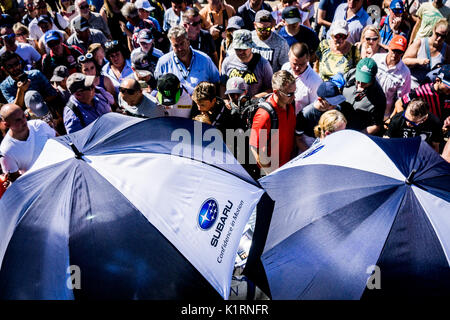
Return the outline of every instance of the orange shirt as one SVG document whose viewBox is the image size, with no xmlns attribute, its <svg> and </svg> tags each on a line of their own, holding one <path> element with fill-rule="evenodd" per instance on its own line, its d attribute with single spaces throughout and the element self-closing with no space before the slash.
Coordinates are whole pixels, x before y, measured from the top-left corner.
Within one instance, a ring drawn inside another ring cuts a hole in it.
<svg viewBox="0 0 450 320">
<path fill-rule="evenodd" d="M 266 153 L 273 159 L 278 153 L 278 159 L 279 167 L 291 160 L 295 145 L 295 132 L 296 122 L 295 109 L 294 105 L 289 105 L 287 109 L 283 109 L 278 107 L 272 95 L 267 100 L 274 108 L 277 114 L 279 127 L 277 131 L 271 133 L 271 143 L 269 149 L 271 151 Z M 250 138 L 250 145 L 258 149 L 262 148 L 263 153 L 267 150 L 267 141 L 268 133 L 271 128 L 271 121 L 269 113 L 260 107 L 256 113 L 253 120 L 252 128 Z"/>
<path fill-rule="evenodd" d="M 210 31 L 208 30 L 214 25 L 223 25 L 223 8 L 218 12 L 213 11 L 210 9 L 210 5 L 208 4 L 199 12 L 202 22 L 202 29 Z M 228 18 L 228 19 L 232 17 L 232 16 L 236 14 L 235 9 L 231 6 L 227 4 L 223 4 L 223 6 L 225 6 L 227 12 Z M 225 27 L 227 26 L 228 22 L 229 21 L 225 21 Z M 211 19 L 210 11 L 212 13 L 213 21 Z"/>
</svg>

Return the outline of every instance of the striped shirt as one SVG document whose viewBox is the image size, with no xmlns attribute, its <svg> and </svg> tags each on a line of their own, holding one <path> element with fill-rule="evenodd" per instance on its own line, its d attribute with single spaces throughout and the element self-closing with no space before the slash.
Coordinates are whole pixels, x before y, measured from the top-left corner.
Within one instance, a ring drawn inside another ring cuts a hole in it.
<svg viewBox="0 0 450 320">
<path fill-rule="evenodd" d="M 446 117 L 450 116 L 450 101 L 446 94 L 439 94 L 434 88 L 433 83 L 426 83 L 413 90 L 409 93 L 404 95 L 402 98 L 403 108 L 404 106 L 405 110 L 408 103 L 415 98 L 420 98 L 427 102 L 429 106 L 429 111 L 438 117 L 442 121 L 446 120 Z"/>
</svg>

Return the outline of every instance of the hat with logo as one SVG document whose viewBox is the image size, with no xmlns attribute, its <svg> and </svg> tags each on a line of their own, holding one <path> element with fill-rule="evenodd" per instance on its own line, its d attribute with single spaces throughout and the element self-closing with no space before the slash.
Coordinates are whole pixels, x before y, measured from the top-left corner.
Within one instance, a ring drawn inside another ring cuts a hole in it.
<svg viewBox="0 0 450 320">
<path fill-rule="evenodd" d="M 65 80 L 63 79 L 69 76 L 69 72 L 67 67 L 62 65 L 59 66 L 54 69 L 54 70 L 52 78 L 49 80 L 52 82 L 57 82 Z"/>
<path fill-rule="evenodd" d="M 333 35 L 343 34 L 348 35 L 348 25 L 346 21 L 344 20 L 337 20 L 333 22 L 332 23 L 330 27 L 330 35 L 335 36 Z"/>
<path fill-rule="evenodd" d="M 232 77 L 227 80 L 225 94 L 241 94 L 248 90 L 248 85 L 244 80 L 243 78 L 239 77 Z"/>
<path fill-rule="evenodd" d="M 267 10 L 260 10 L 256 13 L 254 22 L 260 23 L 267 22 L 273 22 L 274 20 L 274 19 L 271 13 Z"/>
<path fill-rule="evenodd" d="M 147 11 L 151 11 L 156 9 L 150 4 L 151 3 L 147 0 L 136 0 L 135 4 L 134 2 L 136 8 L 139 9 L 143 9 Z"/>
<path fill-rule="evenodd" d="M 441 79 L 444 84 L 448 87 L 450 87 L 450 65 L 446 64 L 448 65 L 443 65 L 440 69 L 439 74 L 438 72 L 437 77 Z"/>
<path fill-rule="evenodd" d="M 149 29 L 143 29 L 141 30 L 140 30 L 137 36 L 137 42 L 141 43 L 139 42 L 151 43 L 153 40 L 154 39 L 152 31 Z"/>
<path fill-rule="evenodd" d="M 365 58 L 361 60 L 360 60 L 358 64 L 357 64 L 355 76 L 356 80 L 357 81 L 365 83 L 369 83 L 373 81 L 374 80 L 377 73 L 378 69 L 376 62 L 371 58 Z"/>
<path fill-rule="evenodd" d="M 283 9 L 282 14 L 282 19 L 288 24 L 292 24 L 300 22 L 302 22 L 302 21 L 299 9 L 297 7 L 293 6 L 290 6 Z"/>
<path fill-rule="evenodd" d="M 91 88 L 94 82 L 95 76 L 87 76 L 81 73 L 72 73 L 68 78 L 66 82 L 66 85 L 70 93 L 73 94 L 82 89 L 86 89 Z"/>
<path fill-rule="evenodd" d="M 404 5 L 402 0 L 392 0 L 390 4 L 390 9 L 394 11 L 392 12 L 399 13 L 403 13 L 404 11 Z"/>
<path fill-rule="evenodd" d="M 37 20 L 37 24 L 40 25 L 38 24 L 45 22 L 43 23 L 48 23 L 52 22 L 50 18 L 46 15 L 43 15 L 39 16 Z"/>
<path fill-rule="evenodd" d="M 180 100 L 181 92 L 180 81 L 177 76 L 171 73 L 167 73 L 162 76 L 158 79 L 157 86 L 157 99 L 159 103 L 163 105 L 170 106 L 175 104 Z"/>
<path fill-rule="evenodd" d="M 40 93 L 38 91 L 30 90 L 25 93 L 24 100 L 24 102 L 26 107 L 31 110 L 32 113 L 38 117 L 42 117 L 48 114 L 49 110 L 48 107 Z"/>
<path fill-rule="evenodd" d="M 61 38 L 59 32 L 56 30 L 50 30 L 45 33 L 44 38 L 45 43 L 48 43 L 49 41 L 56 40 L 58 41 L 62 39 Z"/>
<path fill-rule="evenodd" d="M 227 28 L 226 26 L 226 30 L 233 29 L 234 29 L 238 30 L 243 28 L 244 27 L 244 23 L 243 19 L 239 16 L 233 16 L 229 18 Z"/>
<path fill-rule="evenodd" d="M 152 74 L 150 70 L 148 69 L 152 66 L 151 65 L 148 60 L 147 55 L 148 54 L 143 53 L 139 53 L 133 55 L 131 60 L 132 68 L 138 73 L 139 77 L 144 77 L 148 76 Z"/>
<path fill-rule="evenodd" d="M 89 27 L 89 23 L 87 19 L 83 17 L 82 16 L 79 20 L 75 21 L 74 22 L 74 29 L 81 32 L 86 31 Z"/>
<path fill-rule="evenodd" d="M 252 37 L 251 31 L 244 29 L 240 29 L 242 30 L 236 30 L 233 34 L 233 39 L 232 43 L 233 49 L 241 49 L 241 50 L 254 48 L 255 47 L 255 43 L 253 42 Z"/>
<path fill-rule="evenodd" d="M 391 40 L 388 45 L 389 49 L 393 50 L 397 50 L 406 51 L 407 47 L 407 41 L 405 37 L 401 35 L 395 35 Z"/>
<path fill-rule="evenodd" d="M 346 101 L 346 98 L 340 93 L 339 89 L 335 83 L 331 81 L 326 81 L 321 83 L 317 90 L 317 96 L 324 99 L 330 104 L 334 106 L 336 106 L 340 104 L 345 101 Z"/>
</svg>

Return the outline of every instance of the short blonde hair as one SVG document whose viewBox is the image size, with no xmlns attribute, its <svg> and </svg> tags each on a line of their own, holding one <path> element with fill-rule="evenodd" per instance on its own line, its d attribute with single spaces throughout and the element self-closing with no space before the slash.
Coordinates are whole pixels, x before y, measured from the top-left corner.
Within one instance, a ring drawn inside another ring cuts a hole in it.
<svg viewBox="0 0 450 320">
<path fill-rule="evenodd" d="M 272 77 L 272 86 L 273 90 L 280 90 L 293 83 L 295 83 L 295 78 L 289 71 L 283 70 L 278 70 L 280 71 L 275 72 Z"/>
<path fill-rule="evenodd" d="M 13 25 L 13 30 L 15 34 L 16 34 L 21 31 L 24 33 L 28 34 L 29 36 L 29 31 L 28 27 L 23 24 L 19 22 L 18 22 Z"/>
<path fill-rule="evenodd" d="M 319 120 L 318 124 L 314 129 L 314 133 L 317 138 L 323 138 L 327 131 L 331 133 L 336 132 L 339 124 L 343 123 L 347 124 L 347 121 L 344 115 L 339 111 L 334 109 L 325 112 L 321 116 Z"/>
</svg>

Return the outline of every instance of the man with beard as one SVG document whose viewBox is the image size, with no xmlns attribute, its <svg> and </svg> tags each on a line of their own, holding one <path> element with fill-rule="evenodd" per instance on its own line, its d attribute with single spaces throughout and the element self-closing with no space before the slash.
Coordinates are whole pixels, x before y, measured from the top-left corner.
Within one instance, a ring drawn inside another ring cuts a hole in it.
<svg viewBox="0 0 450 320">
<path fill-rule="evenodd" d="M 255 29 L 252 33 L 252 39 L 256 46 L 252 51 L 258 53 L 263 57 L 270 62 L 274 73 L 279 70 L 280 70 L 284 63 L 288 62 L 288 56 L 289 46 L 286 40 L 273 31 L 274 23 L 275 22 L 270 12 L 266 10 L 261 10 L 256 13 L 254 25 Z"/>
</svg>

